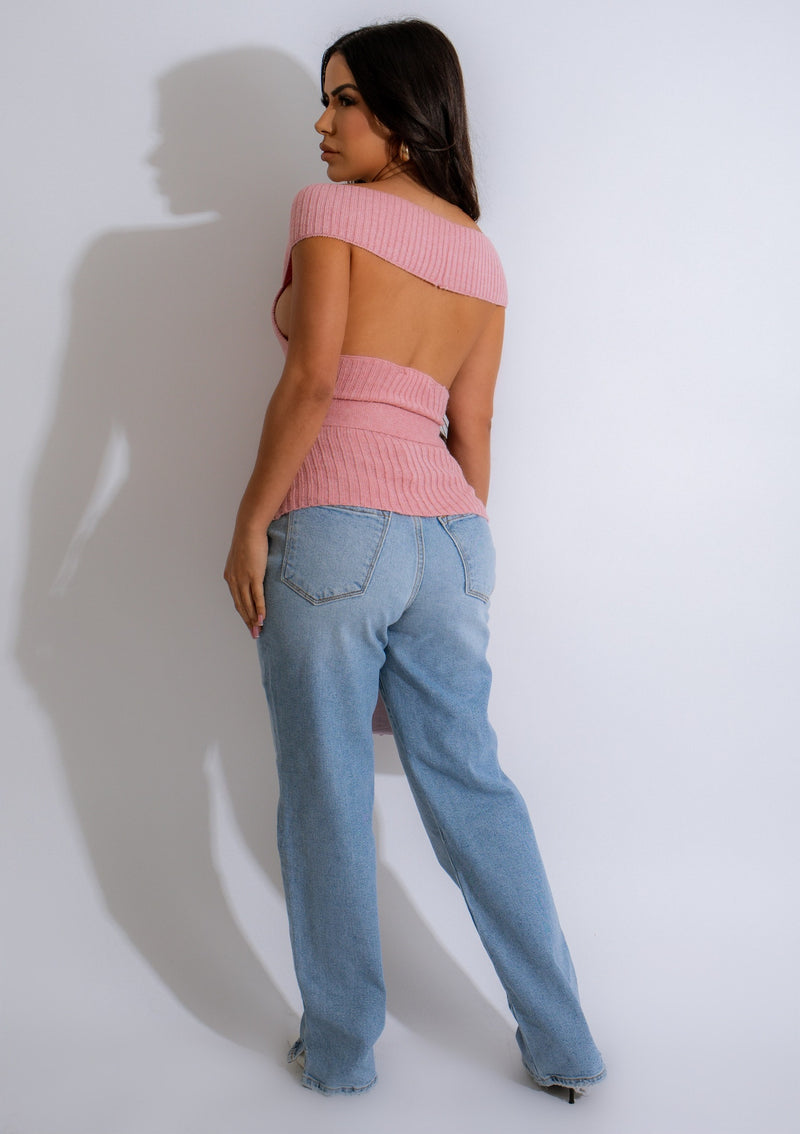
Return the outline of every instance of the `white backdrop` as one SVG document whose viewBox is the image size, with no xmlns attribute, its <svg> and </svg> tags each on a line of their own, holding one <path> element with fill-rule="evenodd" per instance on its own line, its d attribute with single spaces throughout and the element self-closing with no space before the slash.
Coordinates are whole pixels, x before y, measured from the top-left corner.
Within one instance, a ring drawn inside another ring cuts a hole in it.
<svg viewBox="0 0 800 1134">
<path fill-rule="evenodd" d="M 798 700 L 798 155 L 797 8 L 782 0 L 496 2 L 471 12 L 454 0 L 431 0 L 417 11 L 305 0 L 279 5 L 203 0 L 31 0 L 3 18 L 5 252 L 2 460 L 2 1032 L 1 1134 L 131 1134 L 548 1130 L 657 1134 L 794 1130 L 789 1093 L 799 1052 L 796 1021 Z M 267 324 L 294 190 L 322 177 L 313 132 L 320 51 L 341 30 L 401 14 L 423 14 L 453 37 L 466 73 L 486 228 L 504 257 L 512 299 L 494 430 L 495 468 L 490 506 L 500 568 L 493 610 L 494 715 L 505 766 L 528 798 L 596 1037 L 609 1063 L 609 1080 L 573 1109 L 532 1089 L 518 1065 L 510 1017 L 455 890 L 434 864 L 388 741 L 379 743 L 377 814 L 390 1020 L 378 1050 L 380 1086 L 358 1100 L 328 1100 L 301 1090 L 282 1062 L 298 1012 L 274 850 L 275 779 L 256 665 L 220 578 L 231 522 L 281 357 Z"/>
</svg>

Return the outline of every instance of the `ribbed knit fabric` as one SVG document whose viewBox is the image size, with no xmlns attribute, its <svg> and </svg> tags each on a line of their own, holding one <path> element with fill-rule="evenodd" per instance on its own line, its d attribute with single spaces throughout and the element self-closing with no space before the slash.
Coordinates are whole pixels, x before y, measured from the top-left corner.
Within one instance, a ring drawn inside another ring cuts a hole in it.
<svg viewBox="0 0 800 1134">
<path fill-rule="evenodd" d="M 297 193 L 291 209 L 289 239 L 284 266 L 283 288 L 291 281 L 291 250 L 297 241 L 314 236 L 329 236 L 363 248 L 426 281 L 446 290 L 477 297 L 502 306 L 507 306 L 507 287 L 499 256 L 490 241 L 479 229 L 454 222 L 408 200 L 386 192 L 352 184 L 323 183 L 309 186 Z"/>
<path fill-rule="evenodd" d="M 276 515 L 315 505 L 349 505 L 423 516 L 470 514 L 487 515 L 484 507 L 440 436 L 449 391 L 425 372 L 368 356 L 342 355 L 333 400 L 316 441 L 306 457 Z M 291 280 L 291 250 L 298 241 L 313 236 L 329 236 L 360 247 L 439 287 L 506 306 L 506 283 L 499 257 L 488 238 L 477 229 L 458 224 L 393 194 L 356 185 L 328 183 L 309 186 L 301 191 L 293 202 L 281 293 Z M 273 326 L 285 350 L 288 343 L 273 320 Z"/>
<path fill-rule="evenodd" d="M 392 511 L 409 515 L 430 516 L 474 513 L 485 516 L 487 512 L 439 435 L 448 395 L 446 388 L 423 372 L 371 357 L 342 355 L 334 399 L 316 441 L 303 462 L 277 514 L 315 505 L 348 505 Z M 354 411 L 346 426 L 336 422 L 342 409 Z"/>
</svg>

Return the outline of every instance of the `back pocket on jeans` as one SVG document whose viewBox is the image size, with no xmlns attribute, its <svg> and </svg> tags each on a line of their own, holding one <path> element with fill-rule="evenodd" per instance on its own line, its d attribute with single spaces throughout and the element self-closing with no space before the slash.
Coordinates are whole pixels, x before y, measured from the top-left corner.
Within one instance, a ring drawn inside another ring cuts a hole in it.
<svg viewBox="0 0 800 1134">
<path fill-rule="evenodd" d="M 334 506 L 315 506 L 294 511 L 289 514 L 281 573 L 281 580 L 309 602 L 319 604 L 363 594 L 368 586 L 381 551 L 390 520 L 390 512 Z"/>
<path fill-rule="evenodd" d="M 495 551 L 488 523 L 484 518 L 473 514 L 439 517 L 440 522 L 451 538 L 459 553 L 464 568 L 465 586 L 466 593 L 488 603 L 494 588 L 495 578 Z"/>
</svg>

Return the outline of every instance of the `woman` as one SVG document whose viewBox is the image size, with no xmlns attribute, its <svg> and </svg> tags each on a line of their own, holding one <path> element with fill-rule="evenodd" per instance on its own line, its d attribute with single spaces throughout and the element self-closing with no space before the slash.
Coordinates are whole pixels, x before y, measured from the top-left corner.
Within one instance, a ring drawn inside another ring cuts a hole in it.
<svg viewBox="0 0 800 1134">
<path fill-rule="evenodd" d="M 384 1026 L 385 1001 L 376 912 L 371 717 L 380 690 L 409 783 L 440 862 L 460 887 L 509 998 L 524 1064 L 538 1085 L 580 1091 L 606 1074 L 578 1003 L 575 978 L 523 800 L 499 768 L 487 709 L 490 675 L 486 659 L 488 603 L 493 584 L 493 550 L 486 517 L 492 401 L 503 336 L 505 281 L 495 249 L 480 231 L 460 66 L 451 44 L 436 27 L 411 20 L 363 28 L 340 38 L 324 53 L 321 76 L 323 113 L 315 125 L 330 184 L 309 186 L 294 199 L 283 285 L 273 308 L 274 326 L 286 349 L 286 365 L 269 405 L 255 467 L 240 506 L 225 573 L 237 610 L 257 640 L 275 740 L 281 791 L 278 834 L 296 970 L 305 1009 L 291 1059 L 304 1054 L 303 1084 L 324 1093 L 365 1091 L 375 1080 L 373 1046 Z M 446 443 L 440 432 L 447 409 Z"/>
</svg>

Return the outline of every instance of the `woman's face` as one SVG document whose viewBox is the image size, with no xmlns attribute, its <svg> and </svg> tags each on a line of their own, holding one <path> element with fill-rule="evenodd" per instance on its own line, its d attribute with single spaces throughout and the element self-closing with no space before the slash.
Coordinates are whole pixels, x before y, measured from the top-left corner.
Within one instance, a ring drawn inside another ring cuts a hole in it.
<svg viewBox="0 0 800 1134">
<path fill-rule="evenodd" d="M 351 181 L 372 181 L 390 162 L 392 157 L 389 145 L 390 133 L 372 114 L 356 86 L 354 78 L 341 54 L 333 54 L 328 62 L 324 79 L 323 102 L 325 110 L 315 124 L 315 129 L 324 136 L 320 146 L 329 179 L 334 182 Z"/>
</svg>

